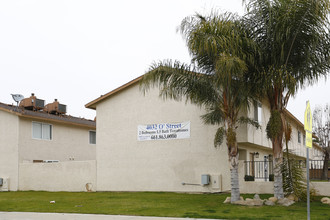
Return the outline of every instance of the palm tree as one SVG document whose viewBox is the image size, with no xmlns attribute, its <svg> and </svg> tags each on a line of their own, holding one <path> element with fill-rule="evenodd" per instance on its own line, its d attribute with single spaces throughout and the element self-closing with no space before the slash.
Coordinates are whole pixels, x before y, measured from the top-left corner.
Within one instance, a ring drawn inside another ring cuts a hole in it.
<svg viewBox="0 0 330 220">
<path fill-rule="evenodd" d="M 258 57 L 256 60 L 255 72 L 248 78 L 254 81 L 254 90 L 267 97 L 271 110 L 271 116 L 267 126 L 267 135 L 272 140 L 275 167 L 274 172 L 274 195 L 278 198 L 283 198 L 283 192 L 282 177 L 279 166 L 282 160 L 283 137 L 285 124 L 284 111 L 290 97 L 295 94 L 298 88 L 314 83 L 322 76 L 326 75 L 330 68 L 330 48 L 329 23 L 328 18 L 330 10 L 330 4 L 329 0 L 250 0 L 247 4 L 247 13 L 245 17 L 245 25 L 253 34 L 253 38 L 258 46 L 259 50 Z"/>
<path fill-rule="evenodd" d="M 207 113 L 201 116 L 205 124 L 218 125 L 219 127 L 215 135 L 214 142 L 214 146 L 220 146 L 225 136 L 229 156 L 231 176 L 231 203 L 240 199 L 238 176 L 238 146 L 236 138 L 236 130 L 239 123 L 250 123 L 257 126 L 257 123 L 247 118 L 239 117 L 239 111 L 248 107 L 250 95 L 248 85 L 243 76 L 250 71 L 248 67 L 254 65 L 248 64 L 254 60 L 250 52 L 255 50 L 254 42 L 250 40 L 249 34 L 245 29 L 238 17 L 232 14 L 226 14 L 218 15 L 212 14 L 206 18 L 200 15 L 188 17 L 183 20 L 179 29 L 184 37 L 186 41 L 188 49 L 192 57 L 192 63 L 189 65 L 181 63 L 177 61 L 166 61 L 153 64 L 150 69 L 144 76 L 141 82 L 143 90 L 146 91 L 152 86 L 158 86 L 160 90 L 160 96 L 167 98 L 178 100 L 184 98 L 194 104 L 204 107 Z"/>
</svg>

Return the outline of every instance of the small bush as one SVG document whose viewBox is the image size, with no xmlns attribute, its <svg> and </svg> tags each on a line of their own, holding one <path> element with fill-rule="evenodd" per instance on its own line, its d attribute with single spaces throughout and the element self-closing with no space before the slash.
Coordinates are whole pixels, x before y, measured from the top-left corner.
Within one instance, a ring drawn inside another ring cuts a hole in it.
<svg viewBox="0 0 330 220">
<path fill-rule="evenodd" d="M 245 175 L 244 180 L 247 181 L 255 181 L 255 177 L 251 175 Z"/>
</svg>

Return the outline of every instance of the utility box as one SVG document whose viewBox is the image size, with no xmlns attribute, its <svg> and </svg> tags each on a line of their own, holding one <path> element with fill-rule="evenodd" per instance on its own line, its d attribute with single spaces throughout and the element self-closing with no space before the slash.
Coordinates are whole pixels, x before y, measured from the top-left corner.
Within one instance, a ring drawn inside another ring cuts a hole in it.
<svg viewBox="0 0 330 220">
<path fill-rule="evenodd" d="M 217 190 L 223 191 L 222 190 L 221 175 L 211 175 L 211 181 L 212 189 Z"/>
<path fill-rule="evenodd" d="M 2 184 L 0 186 L 0 191 L 9 191 L 9 178 L 0 178 L 0 180 Z"/>
<path fill-rule="evenodd" d="M 210 183 L 210 175 L 208 174 L 202 174 L 201 179 L 201 184 L 204 185 L 209 185 Z"/>
</svg>

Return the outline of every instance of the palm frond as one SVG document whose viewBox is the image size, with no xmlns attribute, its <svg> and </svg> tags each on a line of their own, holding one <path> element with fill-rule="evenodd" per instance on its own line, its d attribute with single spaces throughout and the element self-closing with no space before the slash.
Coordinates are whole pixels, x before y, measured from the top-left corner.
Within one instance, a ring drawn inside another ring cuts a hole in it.
<svg viewBox="0 0 330 220">
<path fill-rule="evenodd" d="M 140 83 L 140 89 L 145 92 L 149 90 L 152 87 L 158 87 L 160 91 L 160 96 L 166 99 L 182 100 L 184 98 L 190 101 L 195 104 L 202 105 L 208 105 L 208 103 L 213 103 L 215 98 L 217 94 L 212 85 L 212 81 L 210 80 L 210 76 L 202 74 L 195 72 L 197 68 L 191 65 L 183 64 L 177 61 L 172 62 L 171 60 L 163 62 L 155 63 L 151 66 L 149 70 L 143 77 Z"/>
<path fill-rule="evenodd" d="M 239 118 L 238 121 L 239 124 L 248 124 L 253 126 L 258 129 L 262 127 L 261 126 L 256 120 L 246 117 L 243 117 L 243 116 Z"/>
<path fill-rule="evenodd" d="M 205 124 L 217 125 L 221 125 L 228 116 L 226 118 L 226 113 L 224 109 L 221 109 L 222 105 L 220 103 L 217 105 L 208 106 L 207 109 L 206 107 L 207 113 L 201 116 L 201 118 Z"/>
<path fill-rule="evenodd" d="M 218 128 L 218 129 L 215 135 L 214 142 L 214 147 L 220 147 L 224 139 L 225 133 L 225 129 L 222 127 Z"/>
<path fill-rule="evenodd" d="M 288 71 L 291 76 L 296 80 L 295 86 L 303 86 L 307 83 L 310 84 L 318 80 L 320 76 L 326 75 L 330 68 L 330 47 L 329 22 L 328 17 L 330 10 L 330 2 L 327 0 L 298 0 L 294 1 L 288 0 L 252 0 L 247 3 L 248 13 L 244 21 L 246 25 L 251 31 L 255 40 L 259 46 L 261 56 L 258 65 L 264 69 L 259 72 L 274 73 L 278 70 L 284 69 Z M 285 80 L 282 80 L 284 88 L 289 87 Z"/>
<path fill-rule="evenodd" d="M 230 13 L 223 14 L 212 14 L 209 16 L 204 16 L 198 15 L 187 17 L 182 21 L 180 30 L 186 41 L 190 53 L 194 63 L 195 61 L 204 73 L 214 74 L 216 64 L 221 54 L 229 54 L 239 58 L 248 62 L 253 62 L 254 58 L 252 55 L 252 51 L 257 51 L 255 42 L 251 39 L 247 30 L 237 15 Z"/>
</svg>

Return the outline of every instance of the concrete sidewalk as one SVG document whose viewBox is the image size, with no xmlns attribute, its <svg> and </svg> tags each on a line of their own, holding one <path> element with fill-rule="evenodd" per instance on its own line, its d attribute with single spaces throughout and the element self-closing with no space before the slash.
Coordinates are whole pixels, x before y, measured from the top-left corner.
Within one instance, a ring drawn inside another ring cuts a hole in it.
<svg viewBox="0 0 330 220">
<path fill-rule="evenodd" d="M 56 213 L 44 213 L 24 212 L 0 212 L 0 220 L 182 220 L 193 219 L 198 220 L 194 218 L 183 218 L 161 217 L 154 217 L 134 216 L 111 215 L 105 215 L 83 214 L 78 214 Z"/>
</svg>

